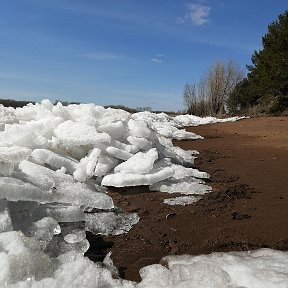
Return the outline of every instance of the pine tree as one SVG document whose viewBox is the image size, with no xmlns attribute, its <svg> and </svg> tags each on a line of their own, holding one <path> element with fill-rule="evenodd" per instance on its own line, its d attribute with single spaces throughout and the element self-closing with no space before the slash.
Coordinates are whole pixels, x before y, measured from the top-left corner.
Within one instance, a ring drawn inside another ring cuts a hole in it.
<svg viewBox="0 0 288 288">
<path fill-rule="evenodd" d="M 243 107 L 251 105 L 260 104 L 269 107 L 270 111 L 273 112 L 288 107 L 288 10 L 278 16 L 278 20 L 271 23 L 268 27 L 268 32 L 262 38 L 263 49 L 259 51 L 255 51 L 251 59 L 253 64 L 247 67 L 248 71 L 247 81 L 244 81 L 242 86 L 238 87 L 239 102 Z"/>
</svg>

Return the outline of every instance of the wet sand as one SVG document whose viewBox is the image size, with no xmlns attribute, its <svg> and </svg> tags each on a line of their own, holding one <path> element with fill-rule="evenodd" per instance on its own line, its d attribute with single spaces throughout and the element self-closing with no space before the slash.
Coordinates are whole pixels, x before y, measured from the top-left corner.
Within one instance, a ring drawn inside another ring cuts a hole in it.
<svg viewBox="0 0 288 288">
<path fill-rule="evenodd" d="M 246 119 L 233 123 L 226 123 L 192 127 L 185 129 L 204 136 L 205 140 L 187 141 L 175 141 L 175 144 L 185 149 L 198 150 L 200 154 L 194 166 L 199 169 L 207 172 L 212 176 L 207 183 L 213 187 L 213 192 L 205 195 L 202 200 L 194 204 L 185 206 L 169 206 L 163 203 L 163 199 L 170 198 L 169 194 L 149 191 L 148 187 L 109 188 L 110 194 L 113 198 L 116 205 L 128 212 L 137 212 L 141 218 L 140 222 L 127 234 L 117 236 L 99 237 L 88 235 L 92 245 L 87 254 L 91 259 L 96 260 L 107 252 L 112 250 L 112 258 L 122 277 L 132 280 L 139 281 L 140 277 L 138 272 L 141 267 L 154 263 L 158 263 L 163 256 L 170 255 L 189 254 L 194 255 L 219 251 L 235 251 L 255 249 L 262 247 L 284 250 L 288 250 L 288 121 L 288 117 Z"/>
</svg>

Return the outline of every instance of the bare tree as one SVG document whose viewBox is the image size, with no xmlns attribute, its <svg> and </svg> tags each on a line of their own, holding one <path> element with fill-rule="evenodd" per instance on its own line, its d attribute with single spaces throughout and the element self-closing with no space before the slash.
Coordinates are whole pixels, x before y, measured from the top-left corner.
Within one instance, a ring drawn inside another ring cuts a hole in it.
<svg viewBox="0 0 288 288">
<path fill-rule="evenodd" d="M 226 62 L 217 62 L 210 67 L 207 73 L 203 75 L 199 81 L 197 88 L 195 84 L 191 84 L 187 83 L 185 86 L 183 95 L 184 103 L 188 113 L 197 115 L 201 116 L 208 115 L 213 115 L 222 114 L 226 112 L 227 108 L 227 103 L 229 96 L 233 91 L 237 83 L 239 83 L 244 77 L 244 73 L 237 64 L 231 61 Z"/>
<path fill-rule="evenodd" d="M 194 107 L 196 102 L 196 86 L 197 85 L 193 84 L 186 83 L 184 89 L 183 95 L 184 105 L 188 114 L 192 114 L 193 112 Z"/>
<path fill-rule="evenodd" d="M 210 101 L 211 114 L 223 114 L 225 111 L 225 106 L 229 96 L 234 89 L 237 83 L 241 81 L 244 77 L 244 72 L 240 68 L 240 67 L 230 60 L 229 62 L 217 62 L 210 67 L 208 74 L 207 84 L 209 103 Z"/>
</svg>

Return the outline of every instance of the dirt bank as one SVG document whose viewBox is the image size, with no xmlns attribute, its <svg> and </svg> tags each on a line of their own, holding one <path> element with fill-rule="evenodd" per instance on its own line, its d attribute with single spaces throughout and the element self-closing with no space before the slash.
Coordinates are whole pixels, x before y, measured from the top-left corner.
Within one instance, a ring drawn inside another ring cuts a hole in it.
<svg viewBox="0 0 288 288">
<path fill-rule="evenodd" d="M 215 251 L 225 251 L 255 249 L 261 247 L 268 247 L 284 250 L 288 248 L 288 118 L 269 118 L 247 119 L 234 123 L 226 123 L 186 128 L 206 138 L 204 140 L 190 141 L 178 141 L 174 143 L 185 149 L 197 149 L 200 154 L 194 165 L 199 169 L 208 172 L 211 176 L 209 183 L 213 188 L 213 192 L 204 196 L 197 204 L 184 206 L 169 206 L 163 203 L 163 199 L 170 197 L 166 193 L 150 192 L 147 187 L 136 187 L 120 189 L 111 188 L 110 192 L 116 205 L 128 212 L 137 212 L 141 218 L 140 222 L 127 234 L 102 238 L 98 237 L 87 254 L 92 259 L 98 259 L 99 255 L 111 250 L 114 263 L 119 269 L 121 276 L 136 281 L 140 279 L 138 271 L 141 267 L 154 263 L 158 263 L 163 256 L 174 254 L 196 254 L 209 253 Z M 94 237 L 89 236 L 92 243 Z"/>
</svg>

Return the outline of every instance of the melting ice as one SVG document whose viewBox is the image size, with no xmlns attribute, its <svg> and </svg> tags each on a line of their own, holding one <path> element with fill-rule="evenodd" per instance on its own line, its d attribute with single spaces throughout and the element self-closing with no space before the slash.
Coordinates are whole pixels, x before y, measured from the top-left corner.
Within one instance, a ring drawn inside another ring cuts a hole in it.
<svg viewBox="0 0 288 288">
<path fill-rule="evenodd" d="M 211 287 L 212 278 L 216 281 L 214 287 L 259 287 L 259 283 L 269 283 L 270 287 L 287 287 L 287 254 L 270 250 L 262 250 L 253 254 L 217 254 L 210 256 L 167 258 L 168 266 L 152 265 L 141 270 L 142 282 L 138 284 L 115 278 L 115 269 L 108 255 L 103 264 L 92 262 L 82 255 L 89 249 L 89 244 L 85 236 L 85 230 L 97 234 L 120 234 L 128 231 L 140 220 L 136 213 L 127 214 L 116 207 L 107 192 L 105 186 L 125 186 L 148 185 L 151 190 L 190 194 L 174 200 L 166 200 L 167 204 L 187 204 L 195 201 L 212 189 L 202 180 L 210 176 L 206 173 L 189 167 L 196 156 L 197 151 L 186 151 L 172 145 L 172 139 L 198 139 L 202 137 L 181 129 L 185 125 L 195 125 L 224 121 L 214 118 L 200 118 L 186 115 L 173 118 L 163 113 L 157 114 L 146 112 L 131 114 L 122 110 L 108 109 L 92 104 L 85 104 L 64 106 L 60 103 L 53 105 L 49 100 L 15 109 L 0 107 L 0 286 L 13 287 L 202 287 Z M 245 281 L 239 275 L 237 268 L 248 277 Z M 268 267 L 270 272 L 263 273 Z M 228 121 L 238 120 L 234 118 Z"/>
</svg>

